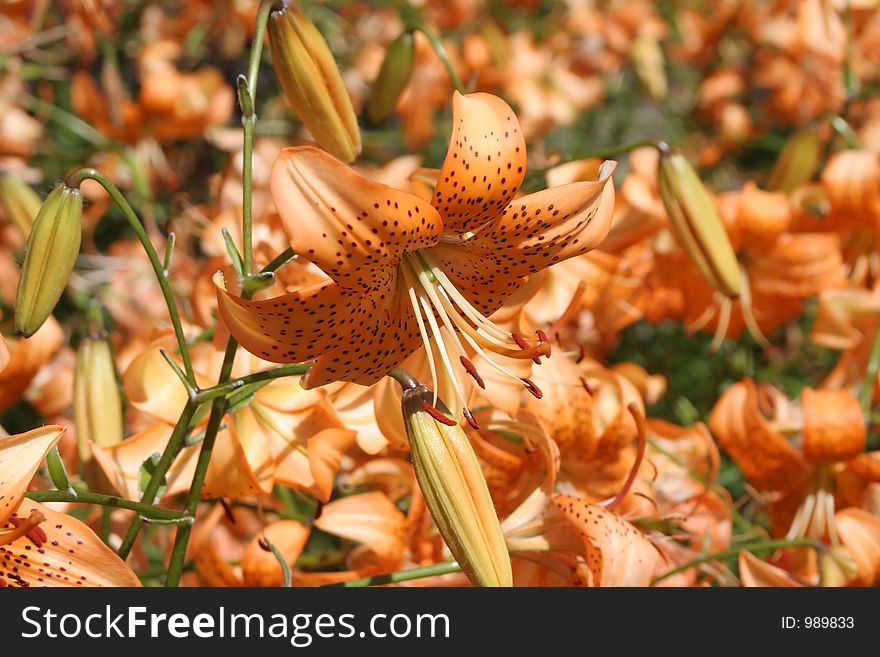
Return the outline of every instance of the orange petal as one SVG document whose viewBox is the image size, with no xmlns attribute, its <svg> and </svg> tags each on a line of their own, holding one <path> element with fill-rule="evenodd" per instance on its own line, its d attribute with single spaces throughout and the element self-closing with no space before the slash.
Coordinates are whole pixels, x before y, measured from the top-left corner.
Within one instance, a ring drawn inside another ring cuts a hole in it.
<svg viewBox="0 0 880 657">
<path fill-rule="evenodd" d="M 739 572 L 743 585 L 747 587 L 804 587 L 798 582 L 786 571 L 757 558 L 750 552 L 743 550 L 739 555 Z"/>
<path fill-rule="evenodd" d="M 0 335 L 0 373 L 4 370 L 9 362 L 10 358 L 10 353 L 8 347 L 4 338 Z"/>
<path fill-rule="evenodd" d="M 64 427 L 57 425 L 48 425 L 25 433 L 0 438 L 0 524 L 4 524 L 16 508 L 36 471 L 48 452 L 56 445 L 65 431 Z"/>
<path fill-rule="evenodd" d="M 614 513 L 575 497 L 564 495 L 554 495 L 552 501 L 555 506 L 582 535 L 584 540 L 587 562 L 594 586 L 648 586 L 660 559 L 660 553 L 637 529 Z"/>
<path fill-rule="evenodd" d="M 338 471 L 343 455 L 354 443 L 357 436 L 356 432 L 345 429 L 327 429 L 316 434 L 308 440 L 308 460 L 318 493 L 317 498 L 323 502 L 328 502 L 332 491 L 334 478 Z"/>
<path fill-rule="evenodd" d="M 461 244 L 441 244 L 431 249 L 431 255 L 442 267 L 454 285 L 484 314 L 492 313 L 521 286 L 521 278 L 593 249 L 605 238 L 610 227 L 614 201 L 614 187 L 610 183 L 614 162 L 602 167 L 599 181 L 579 182 L 537 192 L 511 202 L 493 222 Z"/>
<path fill-rule="evenodd" d="M 435 209 L 417 197 L 363 177 L 325 152 L 313 147 L 305 146 L 285 149 L 274 163 L 270 185 L 277 208 L 295 251 L 315 264 L 335 281 L 347 288 L 366 291 L 385 286 L 394 275 L 400 259 L 405 254 L 435 244 L 440 236 L 443 224 Z"/>
<path fill-rule="evenodd" d="M 759 489 L 773 491 L 787 491 L 799 487 L 808 471 L 808 464 L 798 451 L 779 433 L 772 428 L 759 409 L 755 384 L 751 379 L 746 379 L 729 387 L 716 404 L 710 419 L 710 429 L 721 447 L 725 449 L 741 468 L 745 476 Z"/>
<path fill-rule="evenodd" d="M 263 549 L 259 543 L 264 536 L 276 547 L 292 569 L 300 555 L 310 535 L 310 528 L 305 524 L 292 520 L 279 520 L 269 525 L 249 543 L 242 556 L 241 562 L 243 582 L 245 586 L 272 587 L 282 586 L 283 578 L 281 567 L 272 551 Z"/>
<path fill-rule="evenodd" d="M 403 513 L 393 505 L 382 492 L 370 492 L 338 499 L 325 505 L 319 518 L 315 520 L 314 525 L 324 531 L 346 538 L 357 541 L 372 550 L 380 561 L 391 564 L 399 562 L 403 555 L 406 526 L 406 519 Z"/>
<path fill-rule="evenodd" d="M 231 423 L 232 427 L 219 431 L 205 479 L 202 495 L 203 500 L 224 497 L 244 497 L 270 493 L 274 482 L 274 461 L 261 429 L 248 406 L 235 412 L 232 418 L 227 416 L 226 421 Z"/>
<path fill-rule="evenodd" d="M 152 342 L 143 352 L 133 359 L 123 375 L 123 386 L 129 401 L 134 407 L 172 425 L 176 423 L 188 398 L 187 392 L 182 383 L 161 354 L 160 349 L 165 349 L 169 354 L 173 353 L 174 338 L 169 335 Z M 210 387 L 213 383 L 202 377 L 196 377 L 200 387 Z"/>
<path fill-rule="evenodd" d="M 865 510 L 856 508 L 848 508 L 838 512 L 835 517 L 838 532 L 842 541 L 848 550 L 857 567 L 856 583 L 863 586 L 874 586 L 880 583 L 880 519 Z"/>
<path fill-rule="evenodd" d="M 94 456 L 107 478 L 121 495 L 135 501 L 140 500 L 139 479 L 141 466 L 151 455 L 163 453 L 172 432 L 172 428 L 162 423 L 158 423 L 110 448 L 105 448 L 92 444 L 92 451 Z M 194 473 L 198 451 L 198 446 L 191 446 L 183 449 L 173 462 L 166 475 L 166 488 L 162 497 L 169 497 L 188 490 Z"/>
<path fill-rule="evenodd" d="M 0 412 L 19 400 L 31 381 L 38 372 L 62 346 L 64 337 L 60 324 L 51 315 L 35 334 L 29 338 L 14 339 L 9 341 L 9 361 L 0 372 Z"/>
<path fill-rule="evenodd" d="M 83 587 L 114 586 L 136 587 L 142 585 L 132 570 L 83 523 L 69 515 L 54 511 L 45 506 L 25 498 L 18 510 L 16 516 L 23 519 L 39 513 L 45 518 L 36 531 L 43 531 L 45 540 L 35 542 L 27 536 L 23 536 L 6 545 L 0 546 L 0 586 L 79 586 Z M 12 529 L 12 522 L 5 526 L 0 526 L 0 530 Z"/>
<path fill-rule="evenodd" d="M 473 230 L 494 219 L 515 196 L 523 181 L 526 164 L 526 145 L 518 120 L 510 107 L 498 97 L 485 93 L 465 95 L 455 92 L 453 99 L 453 129 L 448 150 L 435 189 L 432 205 L 437 208 L 442 218 L 444 231 L 450 233 L 462 233 Z"/>
<path fill-rule="evenodd" d="M 262 301 L 250 301 L 228 293 L 219 277 L 215 277 L 220 315 L 234 337 L 249 351 L 271 362 L 299 362 L 318 359 L 302 382 L 303 387 L 308 389 L 336 381 L 350 381 L 367 385 L 374 383 L 396 366 L 422 343 L 410 304 L 401 304 L 398 290 L 391 286 L 393 281 L 369 294 L 347 290 L 334 283 L 320 284 Z"/>
<path fill-rule="evenodd" d="M 806 387 L 802 393 L 803 423 L 803 454 L 811 462 L 826 462 L 847 460 L 855 457 L 865 450 L 867 432 L 859 402 L 853 394 L 846 390 L 816 390 Z"/>
</svg>

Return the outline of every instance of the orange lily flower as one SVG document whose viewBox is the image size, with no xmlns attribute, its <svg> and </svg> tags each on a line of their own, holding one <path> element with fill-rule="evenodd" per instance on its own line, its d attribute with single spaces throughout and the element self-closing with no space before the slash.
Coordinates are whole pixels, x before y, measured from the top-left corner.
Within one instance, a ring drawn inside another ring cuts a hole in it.
<svg viewBox="0 0 880 657">
<path fill-rule="evenodd" d="M 50 425 L 26 433 L 0 438 L 0 587 L 57 586 L 140 586 L 139 578 L 86 525 L 70 516 L 22 497 L 42 460 L 61 438 L 64 427 Z"/>
<path fill-rule="evenodd" d="M 372 385 L 433 336 L 438 337 L 441 323 L 456 337 L 456 349 L 450 353 L 438 339 L 444 373 L 456 384 L 457 398 L 465 405 L 460 376 L 467 371 L 478 381 L 465 345 L 502 370 L 487 352 L 531 360 L 550 354 L 542 333 L 531 341 L 502 329 L 488 318 L 520 287 L 524 278 L 551 265 L 594 248 L 608 233 L 614 196 L 613 185 L 609 183 L 614 163 L 603 165 L 597 181 L 572 183 L 514 200 L 525 172 L 525 141 L 511 108 L 495 95 L 454 95 L 454 127 L 449 148 L 430 205 L 414 195 L 369 181 L 320 150 L 310 147 L 287 148 L 276 162 L 272 176 L 272 192 L 295 251 L 318 266 L 333 280 L 267 300 L 249 301 L 227 291 L 220 278 L 217 283 L 220 314 L 228 328 L 245 348 L 265 359 L 277 362 L 316 361 L 302 382 L 308 389 L 339 380 Z"/>
</svg>

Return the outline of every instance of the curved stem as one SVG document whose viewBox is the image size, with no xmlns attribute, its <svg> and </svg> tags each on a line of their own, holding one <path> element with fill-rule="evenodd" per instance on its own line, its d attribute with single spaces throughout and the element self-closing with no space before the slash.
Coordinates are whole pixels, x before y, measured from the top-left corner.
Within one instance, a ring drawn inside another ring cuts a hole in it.
<svg viewBox="0 0 880 657">
<path fill-rule="evenodd" d="M 169 313 L 188 381 L 195 387 L 196 382 L 188 349 L 179 314 L 162 261 L 159 257 L 142 223 L 128 202 L 117 187 L 105 175 L 93 168 L 84 168 L 78 170 L 69 176 L 66 182 L 70 187 L 78 188 L 84 180 L 90 179 L 100 184 L 107 192 L 120 209 L 141 243 L 149 259 L 160 287 Z"/>
<path fill-rule="evenodd" d="M 352 580 L 329 585 L 326 587 L 364 587 L 388 584 L 448 574 L 462 571 L 457 562 L 451 562 L 443 562 L 429 566 L 400 571 Z"/>
<path fill-rule="evenodd" d="M 120 508 L 134 511 L 146 518 L 164 521 L 174 521 L 188 518 L 186 513 L 156 507 L 149 504 L 141 503 L 122 498 L 89 492 L 81 492 L 73 494 L 67 491 L 32 491 L 24 494 L 28 498 L 38 502 L 58 502 L 94 504 L 110 508 Z"/>
<path fill-rule="evenodd" d="M 651 587 L 664 580 L 675 575 L 707 562 L 716 561 L 738 556 L 740 552 L 745 551 L 753 552 L 763 550 L 773 550 L 788 547 L 809 547 L 820 549 L 825 546 L 821 542 L 806 538 L 799 538 L 795 539 L 775 539 L 748 543 L 726 550 L 702 556 L 664 573 L 652 580 Z"/>
<path fill-rule="evenodd" d="M 290 376 L 303 375 L 311 368 L 311 363 L 293 363 L 269 370 L 264 370 L 219 383 L 214 386 L 200 390 L 195 396 L 195 400 L 199 403 L 210 401 L 235 391 L 246 385 Z"/>
<path fill-rule="evenodd" d="M 418 24 L 411 29 L 420 31 L 428 40 L 430 44 L 440 59 L 446 70 L 456 90 L 463 94 L 467 93 L 464 85 L 454 68 L 446 50 L 439 38 L 429 29 L 425 25 Z"/>
<path fill-rule="evenodd" d="M 400 384 L 403 390 L 415 390 L 419 385 L 419 383 L 413 375 L 406 370 L 400 367 L 398 367 L 390 371 L 387 375 L 392 378 Z"/>
</svg>

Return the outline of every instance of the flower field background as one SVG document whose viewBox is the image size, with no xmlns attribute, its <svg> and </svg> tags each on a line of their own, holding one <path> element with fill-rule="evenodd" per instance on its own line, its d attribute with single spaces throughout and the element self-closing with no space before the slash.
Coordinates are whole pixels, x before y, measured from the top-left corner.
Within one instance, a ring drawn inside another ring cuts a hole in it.
<svg viewBox="0 0 880 657">
<path fill-rule="evenodd" d="M 0 586 L 372 586 L 871 586 L 880 584 L 880 251 L 880 3 L 872 0 L 484 0 L 339 2 L 27 0 L 0 4 Z"/>
</svg>

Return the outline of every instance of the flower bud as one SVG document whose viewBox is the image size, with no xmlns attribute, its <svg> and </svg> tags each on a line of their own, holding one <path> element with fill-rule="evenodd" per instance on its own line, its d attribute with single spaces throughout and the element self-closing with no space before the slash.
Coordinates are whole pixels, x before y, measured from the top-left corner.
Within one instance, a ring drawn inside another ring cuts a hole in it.
<svg viewBox="0 0 880 657">
<path fill-rule="evenodd" d="M 449 411 L 440 400 L 433 406 L 433 395 L 427 387 L 421 385 L 403 391 L 402 406 L 416 477 L 434 521 L 451 552 L 464 572 L 476 586 L 512 586 L 512 573 L 509 556 L 498 518 L 476 455 L 463 429 L 453 421 L 446 422 Z"/>
<path fill-rule="evenodd" d="M 645 33 L 635 39 L 632 45 L 630 53 L 636 74 L 654 100 L 662 100 L 667 96 L 668 90 L 664 55 L 657 38 Z"/>
<path fill-rule="evenodd" d="M 77 352 L 74 373 L 73 417 L 75 425 L 79 457 L 84 469 L 84 474 L 92 489 L 107 489 L 93 461 L 91 443 L 104 447 L 110 447 L 122 441 L 124 432 L 121 396 L 119 390 L 112 352 L 106 340 L 96 337 L 86 337 L 81 342 Z"/>
<path fill-rule="evenodd" d="M 82 197 L 79 190 L 62 185 L 55 188 L 44 201 L 34 221 L 29 237 L 19 285 L 15 313 L 15 327 L 17 332 L 26 337 L 33 335 L 51 314 L 67 283 L 79 251 L 82 232 Z"/>
<path fill-rule="evenodd" d="M 398 36 L 389 46 L 377 78 L 373 86 L 367 106 L 367 114 L 371 122 L 378 123 L 385 120 L 392 112 L 400 96 L 408 83 L 412 73 L 415 56 L 415 42 L 413 34 L 407 31 Z"/>
<path fill-rule="evenodd" d="M 789 193 L 810 180 L 818 162 L 820 155 L 821 146 L 819 138 L 815 130 L 806 128 L 796 132 L 788 139 L 779 156 L 770 175 L 767 185 L 768 191 L 780 191 Z"/>
<path fill-rule="evenodd" d="M 26 238 L 29 234 L 34 221 L 40 209 L 41 202 L 39 196 L 20 178 L 11 174 L 0 175 L 0 204 L 6 217 L 21 233 Z"/>
<path fill-rule="evenodd" d="M 683 155 L 662 144 L 658 173 L 658 184 L 661 196 L 669 218 L 670 227 L 680 246 L 685 251 L 707 282 L 716 290 L 730 298 L 738 297 L 740 289 L 740 272 L 735 253 L 713 198 Z"/>
<path fill-rule="evenodd" d="M 286 97 L 317 143 L 335 157 L 345 162 L 352 162 L 361 151 L 361 138 L 356 116 L 340 73 L 329 47 L 316 27 L 303 13 L 292 5 L 271 13 L 268 29 L 273 65 Z"/>
</svg>

